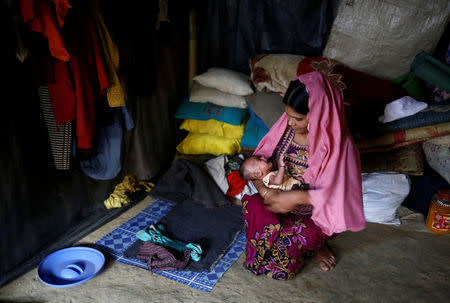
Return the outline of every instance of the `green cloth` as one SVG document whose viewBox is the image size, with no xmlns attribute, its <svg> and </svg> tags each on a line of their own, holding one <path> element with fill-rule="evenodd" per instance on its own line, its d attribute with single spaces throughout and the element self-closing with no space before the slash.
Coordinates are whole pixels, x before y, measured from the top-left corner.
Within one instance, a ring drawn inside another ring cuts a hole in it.
<svg viewBox="0 0 450 303">
<path fill-rule="evenodd" d="M 427 82 L 433 85 L 443 89 L 450 92 L 450 67 L 426 53 L 421 51 L 415 58 L 410 66 L 410 70 L 413 74 Z"/>
<path fill-rule="evenodd" d="M 408 72 L 393 80 L 391 81 L 394 83 L 401 86 L 406 92 L 408 96 L 410 96 L 415 99 L 421 101 L 426 101 L 427 98 L 426 95 L 425 87 L 423 81 L 410 72 Z"/>
</svg>

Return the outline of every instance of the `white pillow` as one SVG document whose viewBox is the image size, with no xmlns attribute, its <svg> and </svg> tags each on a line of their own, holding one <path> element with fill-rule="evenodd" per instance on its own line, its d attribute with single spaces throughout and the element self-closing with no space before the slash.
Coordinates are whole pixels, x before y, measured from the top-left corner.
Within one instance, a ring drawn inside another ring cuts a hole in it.
<svg viewBox="0 0 450 303">
<path fill-rule="evenodd" d="M 222 68 L 212 67 L 206 72 L 196 76 L 193 79 L 203 85 L 209 87 L 215 88 L 223 92 L 229 93 L 231 94 L 245 96 L 253 93 L 250 80 L 248 76 L 242 73 L 228 69 Z"/>
<path fill-rule="evenodd" d="M 204 86 L 195 81 L 194 81 L 192 85 L 190 96 L 190 101 L 193 102 L 205 103 L 208 102 L 218 105 L 228 107 L 243 108 L 247 108 L 247 104 L 244 96 L 237 95 L 226 93 L 214 88 Z"/>
</svg>

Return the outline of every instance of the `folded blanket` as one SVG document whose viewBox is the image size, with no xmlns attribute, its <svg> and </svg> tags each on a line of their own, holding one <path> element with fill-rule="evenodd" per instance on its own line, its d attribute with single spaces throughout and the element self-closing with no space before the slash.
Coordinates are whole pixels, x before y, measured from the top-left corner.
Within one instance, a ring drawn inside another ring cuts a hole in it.
<svg viewBox="0 0 450 303">
<path fill-rule="evenodd" d="M 449 66 L 426 53 L 422 51 L 416 56 L 411 64 L 410 69 L 413 74 L 427 82 L 433 85 L 448 91 L 450 91 L 450 68 Z"/>
<path fill-rule="evenodd" d="M 202 165 L 180 158 L 175 161 L 169 169 L 162 177 L 150 193 L 153 198 L 175 203 L 179 203 L 187 199 L 191 200 L 207 207 L 217 207 L 227 205 L 231 204 L 230 203 L 207 171 Z"/>
<path fill-rule="evenodd" d="M 357 142 L 356 144 L 361 154 L 363 153 L 385 151 L 392 150 L 404 146 L 424 141 L 433 138 L 450 134 L 450 121 L 445 123 L 435 124 L 417 128 L 410 129 L 388 134 L 375 138 Z"/>
<path fill-rule="evenodd" d="M 244 228 L 244 222 L 241 207 L 229 203 L 225 206 L 214 208 L 210 208 L 191 200 L 185 200 L 171 209 L 167 215 L 160 219 L 157 224 L 164 224 L 167 237 L 187 243 L 195 243 L 200 245 L 203 251 L 202 258 L 197 262 L 190 261 L 185 270 L 200 272 L 204 270 L 210 271 L 230 248 L 235 242 L 237 238 Z"/>
<path fill-rule="evenodd" d="M 450 99 L 437 103 L 431 105 L 427 108 L 411 116 L 407 117 L 378 126 L 377 127 L 367 128 L 357 133 L 353 133 L 355 140 L 362 139 L 367 139 L 390 133 L 392 133 L 409 129 L 421 127 L 450 121 Z"/>
</svg>

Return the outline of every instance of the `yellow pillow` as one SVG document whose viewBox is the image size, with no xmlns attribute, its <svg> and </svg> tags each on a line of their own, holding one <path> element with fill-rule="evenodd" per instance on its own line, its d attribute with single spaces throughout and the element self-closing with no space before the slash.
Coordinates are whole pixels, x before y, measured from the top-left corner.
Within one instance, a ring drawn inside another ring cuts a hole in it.
<svg viewBox="0 0 450 303">
<path fill-rule="evenodd" d="M 179 129 L 184 129 L 191 133 L 198 133 L 230 138 L 241 139 L 243 135 L 245 127 L 245 123 L 238 125 L 233 125 L 212 119 L 206 120 L 206 121 L 190 119 L 185 119 Z"/>
<path fill-rule="evenodd" d="M 240 144 L 240 139 L 235 139 L 217 136 L 207 135 L 208 134 L 189 133 L 185 139 L 178 145 L 176 150 L 183 154 L 210 154 L 218 156 L 222 154 L 233 155 L 239 153 L 241 149 Z"/>
</svg>

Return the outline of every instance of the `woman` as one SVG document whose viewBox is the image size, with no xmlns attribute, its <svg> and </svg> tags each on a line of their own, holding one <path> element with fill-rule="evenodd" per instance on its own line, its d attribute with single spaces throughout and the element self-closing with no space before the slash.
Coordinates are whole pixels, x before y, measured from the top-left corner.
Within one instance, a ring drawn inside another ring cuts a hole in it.
<svg viewBox="0 0 450 303">
<path fill-rule="evenodd" d="M 335 258 L 324 242 L 338 233 L 348 230 L 355 231 L 362 230 L 365 226 L 362 204 L 361 173 L 358 152 L 352 141 L 345 121 L 343 105 L 339 91 L 333 86 L 328 77 L 318 72 L 310 72 L 292 81 L 283 99 L 285 106 L 285 112 L 262 140 L 255 151 L 255 155 L 277 160 L 282 156 L 290 175 L 305 182 L 304 189 L 285 192 L 265 187 L 261 181 L 252 181 L 260 193 L 252 196 L 244 196 L 242 200 L 245 219 L 247 241 L 246 254 L 246 267 L 255 274 L 265 274 L 279 280 L 292 279 L 304 263 L 304 257 L 312 253 L 316 253 L 319 266 L 326 271 L 332 269 L 336 263 Z"/>
</svg>

